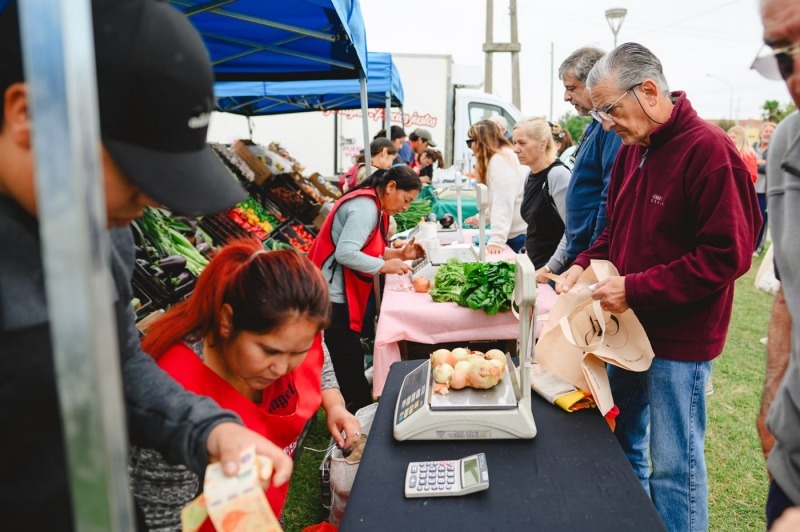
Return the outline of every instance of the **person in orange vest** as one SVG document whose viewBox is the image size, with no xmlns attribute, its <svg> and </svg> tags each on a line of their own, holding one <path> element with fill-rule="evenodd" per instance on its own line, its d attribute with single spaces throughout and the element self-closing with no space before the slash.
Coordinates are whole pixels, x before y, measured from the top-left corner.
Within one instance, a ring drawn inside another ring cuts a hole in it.
<svg viewBox="0 0 800 532">
<path fill-rule="evenodd" d="M 219 251 L 200 276 L 195 290 L 189 298 L 175 306 L 151 326 L 143 340 L 143 347 L 167 373 L 188 391 L 211 398 L 222 407 L 236 413 L 246 426 L 283 448 L 286 455 L 293 455 L 306 422 L 322 407 L 326 411 L 328 427 L 336 443 L 344 449 L 360 438 L 360 421 L 346 410 L 329 357 L 323 348 L 322 331 L 328 322 L 330 305 L 326 280 L 312 262 L 294 250 L 267 252 L 257 239 L 243 239 L 232 242 Z M 202 490 L 199 476 L 183 466 L 169 464 L 154 450 L 134 447 L 131 454 L 130 468 L 134 496 L 150 529 L 180 526 L 180 510 Z M 266 494 L 274 514 L 280 515 L 289 489 L 287 483 L 279 487 L 270 486 Z M 214 530 L 207 519 L 202 530 Z"/>
<path fill-rule="evenodd" d="M 424 256 L 424 249 L 412 239 L 404 247 L 397 249 L 387 248 L 387 235 L 389 216 L 406 211 L 421 189 L 420 177 L 407 166 L 396 166 L 386 170 L 378 170 L 362 183 L 339 198 L 325 220 L 318 236 L 308 253 L 308 258 L 321 269 L 328 283 L 332 307 L 331 322 L 325 332 L 325 342 L 330 352 L 337 379 L 349 411 L 354 412 L 373 401 L 371 388 L 364 374 L 364 354 L 360 338 L 367 302 L 373 287 L 373 277 L 377 274 L 407 274 L 411 268 L 405 261 Z"/>
</svg>

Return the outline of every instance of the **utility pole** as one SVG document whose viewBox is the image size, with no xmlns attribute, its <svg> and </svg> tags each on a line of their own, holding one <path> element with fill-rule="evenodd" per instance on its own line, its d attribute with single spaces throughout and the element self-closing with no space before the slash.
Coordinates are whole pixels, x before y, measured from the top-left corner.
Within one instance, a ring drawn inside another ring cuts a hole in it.
<svg viewBox="0 0 800 532">
<path fill-rule="evenodd" d="M 512 57 L 512 102 L 518 109 L 521 105 L 520 96 L 519 67 L 519 53 L 521 49 L 518 38 L 518 33 L 516 0 L 510 0 L 509 13 L 510 11 L 511 39 L 511 43 L 495 43 L 493 39 L 493 0 L 487 0 L 486 31 L 486 41 L 483 47 L 485 54 L 485 74 L 484 89 L 488 92 L 492 92 L 493 58 L 492 54 L 496 52 L 507 53 L 511 53 Z"/>
</svg>

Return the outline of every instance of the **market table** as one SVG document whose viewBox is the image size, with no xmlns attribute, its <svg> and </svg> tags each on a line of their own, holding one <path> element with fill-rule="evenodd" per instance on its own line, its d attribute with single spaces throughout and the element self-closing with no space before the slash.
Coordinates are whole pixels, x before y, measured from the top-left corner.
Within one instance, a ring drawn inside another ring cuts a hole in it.
<svg viewBox="0 0 800 532">
<path fill-rule="evenodd" d="M 666 530 L 605 421 L 595 409 L 568 413 L 547 403 L 534 393 L 532 399 L 532 409 L 538 433 L 533 440 L 394 441 L 392 422 L 395 404 L 403 378 L 423 361 L 407 361 L 393 365 L 385 386 L 340 526 L 341 531 L 480 530 L 495 531 L 530 530 L 653 531 Z M 464 496 L 406 499 L 402 493 L 407 462 L 457 459 L 483 451 L 488 462 L 490 486 L 487 490 Z"/>
<path fill-rule="evenodd" d="M 454 303 L 435 303 L 428 294 L 409 291 L 410 281 L 408 276 L 386 275 L 385 284 L 375 336 L 373 355 L 373 396 L 380 397 L 391 365 L 401 360 L 399 342 L 404 340 L 434 345 L 445 342 L 483 340 L 506 340 L 519 338 L 519 320 L 510 312 L 502 312 L 490 317 L 485 312 L 459 306 Z M 537 299 L 538 311 L 540 315 L 547 313 L 556 299 L 556 294 L 549 285 L 540 284 Z M 487 261 L 514 260 L 514 252 L 507 247 L 498 255 L 487 255 Z M 471 238 L 476 231 L 464 230 L 465 238 Z"/>
</svg>

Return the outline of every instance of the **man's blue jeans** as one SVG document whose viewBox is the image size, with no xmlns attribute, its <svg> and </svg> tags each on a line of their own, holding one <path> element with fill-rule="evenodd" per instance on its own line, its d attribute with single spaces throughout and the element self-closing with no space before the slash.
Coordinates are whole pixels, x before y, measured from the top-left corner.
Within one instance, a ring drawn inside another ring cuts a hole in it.
<svg viewBox="0 0 800 532">
<path fill-rule="evenodd" d="M 708 529 L 708 489 L 704 450 L 706 422 L 705 383 L 711 372 L 711 362 L 684 362 L 655 358 L 649 370 L 641 373 L 627 371 L 612 365 L 607 366 L 614 400 L 620 411 L 616 424 L 615 434 L 627 457 L 669 531 L 704 531 Z"/>
</svg>

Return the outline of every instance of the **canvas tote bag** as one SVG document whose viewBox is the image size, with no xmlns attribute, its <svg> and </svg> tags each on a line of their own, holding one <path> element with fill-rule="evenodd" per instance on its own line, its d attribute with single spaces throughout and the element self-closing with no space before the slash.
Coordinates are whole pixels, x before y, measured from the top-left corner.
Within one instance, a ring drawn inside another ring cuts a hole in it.
<svg viewBox="0 0 800 532">
<path fill-rule="evenodd" d="M 611 276 L 620 275 L 610 261 L 593 260 L 569 292 L 560 295 L 550 312 L 536 347 L 537 362 L 546 370 L 581 390 L 585 390 L 591 393 L 602 415 L 606 415 L 614 406 L 605 366 L 608 362 L 627 370 L 640 372 L 649 369 L 654 353 L 643 327 L 630 308 L 622 313 L 613 313 L 602 310 L 599 301 L 592 300 L 590 286 Z M 551 275 L 552 280 L 561 281 L 560 277 Z"/>
</svg>

